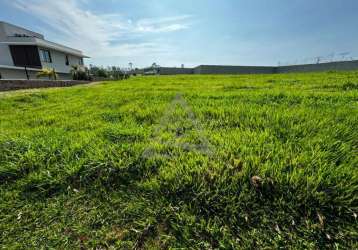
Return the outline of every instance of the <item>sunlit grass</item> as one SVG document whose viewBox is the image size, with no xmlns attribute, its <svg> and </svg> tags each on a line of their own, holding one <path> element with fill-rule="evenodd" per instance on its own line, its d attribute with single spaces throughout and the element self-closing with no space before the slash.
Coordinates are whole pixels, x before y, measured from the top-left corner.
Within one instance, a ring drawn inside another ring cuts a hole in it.
<svg viewBox="0 0 358 250">
<path fill-rule="evenodd" d="M 135 77 L 130 80 L 69 88 L 9 92 L 0 95 L 0 245 L 6 248 L 89 248 L 156 249 L 179 248 L 207 249 L 294 248 L 357 247 L 358 135 L 358 73 L 331 73 L 239 76 L 201 76 Z"/>
</svg>

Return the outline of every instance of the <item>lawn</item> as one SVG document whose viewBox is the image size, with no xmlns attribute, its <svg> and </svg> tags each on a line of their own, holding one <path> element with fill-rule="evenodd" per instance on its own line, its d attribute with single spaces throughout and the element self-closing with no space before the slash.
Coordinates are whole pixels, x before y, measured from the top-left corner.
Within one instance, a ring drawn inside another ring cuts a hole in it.
<svg viewBox="0 0 358 250">
<path fill-rule="evenodd" d="M 280 248 L 303 249 L 341 248 L 358 249 L 358 72 L 324 73 L 268 75 L 212 76 L 201 75 L 133 77 L 129 80 L 84 86 L 0 93 L 0 246 L 6 249 L 272 249 Z"/>
</svg>

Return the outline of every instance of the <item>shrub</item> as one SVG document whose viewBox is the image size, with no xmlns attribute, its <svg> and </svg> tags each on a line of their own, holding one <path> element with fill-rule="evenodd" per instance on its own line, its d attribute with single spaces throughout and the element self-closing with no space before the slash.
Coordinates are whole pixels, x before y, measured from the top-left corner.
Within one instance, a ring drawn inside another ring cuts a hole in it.
<svg viewBox="0 0 358 250">
<path fill-rule="evenodd" d="M 91 80 L 91 78 L 88 73 L 88 71 L 84 68 L 77 65 L 73 65 L 71 71 L 73 81 L 74 80 Z"/>
<path fill-rule="evenodd" d="M 101 77 L 106 77 L 104 78 L 108 77 L 107 71 L 105 69 L 99 68 L 97 72 L 96 71 L 96 76 Z"/>
<path fill-rule="evenodd" d="M 109 78 L 115 80 L 119 80 L 128 79 L 129 77 L 129 75 L 118 67 L 114 66 L 105 68 L 96 66 L 90 65 L 89 74 L 95 77 L 104 78 Z"/>
<path fill-rule="evenodd" d="M 37 78 L 44 77 L 48 77 L 50 81 L 51 80 L 57 80 L 58 76 L 54 69 L 47 68 L 43 68 L 40 72 L 38 72 L 36 76 Z"/>
<path fill-rule="evenodd" d="M 125 74 L 120 70 L 113 70 L 109 73 L 111 73 L 111 77 L 114 79 L 122 80 L 123 79 Z"/>
</svg>

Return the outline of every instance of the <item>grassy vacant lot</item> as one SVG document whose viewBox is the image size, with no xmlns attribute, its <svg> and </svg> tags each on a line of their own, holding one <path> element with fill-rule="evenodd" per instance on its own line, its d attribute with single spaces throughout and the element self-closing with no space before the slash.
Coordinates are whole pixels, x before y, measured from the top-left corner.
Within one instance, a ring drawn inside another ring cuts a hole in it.
<svg viewBox="0 0 358 250">
<path fill-rule="evenodd" d="M 242 76 L 200 76 L 138 77 L 125 81 L 67 88 L 1 93 L 0 98 L 0 245 L 7 249 L 55 248 L 64 249 L 88 248 L 107 249 L 224 249 L 291 248 L 298 249 L 339 248 L 358 249 L 358 72 L 344 73 L 331 73 Z"/>
</svg>

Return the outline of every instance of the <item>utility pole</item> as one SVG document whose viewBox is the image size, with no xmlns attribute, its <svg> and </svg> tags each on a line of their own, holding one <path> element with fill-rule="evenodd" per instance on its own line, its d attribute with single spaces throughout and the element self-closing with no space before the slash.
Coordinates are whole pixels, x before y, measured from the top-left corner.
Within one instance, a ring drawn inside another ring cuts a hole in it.
<svg viewBox="0 0 358 250">
<path fill-rule="evenodd" d="M 28 80 L 29 80 L 29 76 L 28 71 L 26 65 L 25 67 L 25 72 L 27 79 Z"/>
<path fill-rule="evenodd" d="M 316 64 L 319 64 L 321 60 L 321 57 L 320 56 L 316 58 Z"/>
<path fill-rule="evenodd" d="M 133 68 L 133 63 L 131 62 L 130 61 L 129 65 L 131 72 Z"/>
</svg>

